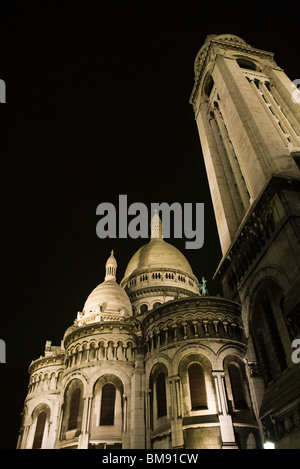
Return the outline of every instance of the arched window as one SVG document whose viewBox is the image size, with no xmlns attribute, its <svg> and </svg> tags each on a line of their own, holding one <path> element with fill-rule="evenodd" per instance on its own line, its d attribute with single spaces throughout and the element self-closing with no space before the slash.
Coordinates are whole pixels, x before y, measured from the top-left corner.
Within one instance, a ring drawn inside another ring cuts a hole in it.
<svg viewBox="0 0 300 469">
<path fill-rule="evenodd" d="M 94 343 L 91 343 L 90 348 L 89 360 L 94 360 L 96 356 L 96 348 Z"/>
<path fill-rule="evenodd" d="M 162 372 L 160 372 L 157 377 L 156 384 L 156 390 L 157 410 L 157 418 L 159 418 L 167 415 L 167 410 L 166 393 L 165 374 Z"/>
<path fill-rule="evenodd" d="M 205 378 L 203 368 L 200 364 L 196 363 L 192 363 L 188 368 L 188 372 L 190 392 L 191 404 L 191 410 L 207 409 L 207 399 L 205 382 Z"/>
<path fill-rule="evenodd" d="M 161 303 L 159 302 L 155 302 L 153 305 L 153 309 L 161 305 Z"/>
<path fill-rule="evenodd" d="M 70 408 L 68 424 L 68 430 L 72 430 L 77 428 L 78 417 L 79 413 L 80 401 L 81 395 L 81 391 L 79 388 L 75 388 L 73 392 L 71 397 Z"/>
<path fill-rule="evenodd" d="M 108 383 L 103 386 L 102 391 L 101 408 L 100 425 L 105 426 L 109 426 L 114 425 L 115 402 L 116 394 L 116 390 L 114 384 Z"/>
<path fill-rule="evenodd" d="M 211 93 L 214 86 L 214 82 L 212 76 L 210 76 L 212 75 L 208 76 L 205 82 L 204 88 L 204 92 L 207 97 L 209 97 Z"/>
<path fill-rule="evenodd" d="M 230 381 L 232 393 L 234 404 L 235 409 L 237 410 L 248 409 L 247 403 L 246 403 L 240 371 L 238 367 L 234 364 L 232 363 L 228 365 L 228 370 Z"/>
<path fill-rule="evenodd" d="M 64 406 L 62 423 L 61 430 L 60 439 L 63 440 L 70 437 L 78 437 L 80 433 L 81 429 L 83 410 L 83 395 L 84 391 L 83 382 L 79 379 L 75 378 L 70 381 L 67 385 L 64 392 Z"/>
<path fill-rule="evenodd" d="M 146 313 L 148 310 L 148 306 L 146 304 L 142 304 L 140 307 L 140 313 Z"/>
<path fill-rule="evenodd" d="M 240 58 L 242 59 L 237 59 L 237 62 L 240 67 L 244 69 L 253 70 L 255 71 L 256 69 L 256 65 L 251 60 L 244 58 Z"/>
<path fill-rule="evenodd" d="M 43 438 L 46 420 L 47 415 L 45 411 L 43 411 L 38 415 L 34 439 L 32 449 L 41 449 L 42 445 Z"/>
</svg>

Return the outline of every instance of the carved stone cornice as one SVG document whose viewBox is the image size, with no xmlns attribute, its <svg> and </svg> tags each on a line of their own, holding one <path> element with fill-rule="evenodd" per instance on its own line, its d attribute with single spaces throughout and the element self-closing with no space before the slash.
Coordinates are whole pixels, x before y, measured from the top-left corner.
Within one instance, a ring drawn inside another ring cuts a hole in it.
<svg viewBox="0 0 300 469">
<path fill-rule="evenodd" d="M 67 350 L 71 343 L 79 339 L 82 339 L 89 336 L 94 336 L 97 334 L 112 334 L 113 331 L 123 332 L 131 334 L 137 333 L 136 322 L 133 318 L 128 318 L 121 321 L 105 321 L 82 326 L 70 332 L 70 334 L 66 335 L 64 339 L 64 345 Z"/>
<path fill-rule="evenodd" d="M 194 105 L 197 95 L 199 86 L 203 72 L 208 64 L 212 59 L 212 55 L 217 53 L 216 49 L 228 49 L 238 51 L 256 56 L 260 58 L 270 60 L 276 67 L 277 65 L 274 59 L 274 54 L 270 52 L 254 48 L 243 40 L 237 36 L 228 34 L 229 35 L 208 35 L 204 44 L 199 51 L 194 62 L 195 83 L 190 98 L 190 104 Z"/>
<path fill-rule="evenodd" d="M 292 408 L 286 412 L 281 415 L 275 416 L 269 415 L 262 420 L 264 433 L 266 438 L 272 438 L 274 442 L 278 442 L 292 433 L 300 433 L 300 405 Z"/>
</svg>

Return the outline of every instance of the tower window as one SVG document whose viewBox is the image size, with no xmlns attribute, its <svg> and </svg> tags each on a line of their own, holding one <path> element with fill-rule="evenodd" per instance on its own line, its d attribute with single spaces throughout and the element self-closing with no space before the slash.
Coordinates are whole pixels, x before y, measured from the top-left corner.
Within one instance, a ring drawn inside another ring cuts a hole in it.
<svg viewBox="0 0 300 469">
<path fill-rule="evenodd" d="M 81 394 L 81 390 L 77 387 L 73 392 L 72 394 L 70 406 L 70 410 L 68 424 L 68 430 L 76 429 L 77 425 L 79 410 Z"/>
<path fill-rule="evenodd" d="M 214 86 L 214 82 L 212 77 L 210 75 L 206 80 L 204 87 L 204 92 L 207 97 L 210 97 L 212 90 Z"/>
<path fill-rule="evenodd" d="M 109 383 L 105 385 L 104 384 L 102 391 L 101 408 L 100 425 L 106 426 L 110 426 L 114 425 L 114 414 L 115 404 L 116 390 L 114 385 L 110 383 Z"/>
<path fill-rule="evenodd" d="M 237 59 L 237 62 L 240 67 L 244 69 L 253 70 L 255 71 L 256 69 L 256 65 L 251 61 L 247 59 L 241 58 L 243 59 Z"/>
<path fill-rule="evenodd" d="M 237 366 L 231 363 L 228 367 L 228 371 L 230 379 L 231 388 L 233 397 L 234 405 L 235 409 L 238 410 L 247 409 L 248 407 L 245 399 L 242 381 L 241 378 L 240 371 Z"/>
<path fill-rule="evenodd" d="M 188 371 L 189 382 L 191 403 L 191 410 L 207 409 L 207 399 L 205 382 L 205 378 L 203 368 L 200 364 L 194 363 L 189 366 Z"/>
<path fill-rule="evenodd" d="M 160 372 L 157 377 L 156 384 L 156 388 L 157 408 L 157 418 L 163 417 L 163 416 L 167 415 L 167 408 L 166 395 L 165 374 L 162 372 Z"/>
<path fill-rule="evenodd" d="M 47 412 L 43 411 L 38 415 L 37 421 L 34 439 L 32 449 L 39 449 L 42 447 L 42 443 L 44 432 L 46 420 L 46 413 Z"/>
<path fill-rule="evenodd" d="M 253 80 L 251 76 L 246 76 L 247 79 L 252 86 L 256 93 L 262 101 L 270 114 L 275 125 L 279 127 L 281 137 L 285 143 L 289 145 L 291 142 L 296 148 L 299 144 L 299 139 L 296 133 L 294 128 L 291 123 L 287 118 L 283 110 L 282 106 L 279 105 L 273 94 L 271 90 L 270 82 L 265 79 L 257 78 Z"/>
</svg>

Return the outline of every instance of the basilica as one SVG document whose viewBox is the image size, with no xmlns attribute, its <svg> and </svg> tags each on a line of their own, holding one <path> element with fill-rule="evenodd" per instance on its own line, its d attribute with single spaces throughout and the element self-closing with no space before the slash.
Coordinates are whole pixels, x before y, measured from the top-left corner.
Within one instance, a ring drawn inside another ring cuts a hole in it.
<svg viewBox="0 0 300 469">
<path fill-rule="evenodd" d="M 46 341 L 44 355 L 29 364 L 29 383 L 23 411 L 17 448 L 25 449 L 262 449 L 267 443 L 278 449 L 300 449 L 300 364 L 292 361 L 292 341 L 300 337 L 300 106 L 292 97 L 295 87 L 275 61 L 272 53 L 257 49 L 235 35 L 224 34 L 207 36 L 194 61 L 195 79 L 190 101 L 194 111 L 202 149 L 198 156 L 204 158 L 222 252 L 214 277 L 222 284 L 223 295 L 210 296 L 203 279 L 197 279 L 185 255 L 163 238 L 160 215 L 156 212 L 151 219 L 151 238 L 130 258 L 120 284 L 116 281 L 117 253 L 111 252 L 103 269 L 103 282 L 93 289 L 58 345 Z"/>
</svg>

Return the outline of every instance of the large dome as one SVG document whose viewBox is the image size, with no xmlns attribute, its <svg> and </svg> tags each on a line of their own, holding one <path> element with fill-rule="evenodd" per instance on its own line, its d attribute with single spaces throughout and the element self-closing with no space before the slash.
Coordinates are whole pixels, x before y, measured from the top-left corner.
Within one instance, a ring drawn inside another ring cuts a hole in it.
<svg viewBox="0 0 300 469">
<path fill-rule="evenodd" d="M 116 313 L 120 313 L 124 316 L 129 316 L 131 309 L 131 304 L 129 299 L 123 288 L 115 281 L 109 280 L 102 283 L 95 288 L 88 297 L 85 303 L 83 311 L 84 314 L 89 314 L 98 310 L 102 316 L 102 314 Z"/>
<path fill-rule="evenodd" d="M 139 249 L 132 257 L 128 264 L 123 278 L 120 283 L 130 298 L 134 312 L 134 314 L 142 314 L 155 308 L 161 304 L 179 298 L 199 295 L 199 290 L 198 281 L 192 270 L 191 266 L 183 254 L 175 247 L 164 240 L 162 232 L 162 222 L 156 212 L 151 221 L 151 237 L 150 241 Z"/>
<path fill-rule="evenodd" d="M 159 268 L 176 270 L 193 276 L 193 272 L 189 263 L 183 254 L 175 247 L 165 241 L 161 238 L 153 238 L 145 245 L 140 248 L 133 256 L 127 266 L 124 276 L 124 278 L 121 283 L 131 275 L 138 272 L 155 268 Z"/>
<path fill-rule="evenodd" d="M 129 278 L 145 272 L 150 272 L 156 269 L 164 271 L 170 270 L 170 271 L 185 275 L 197 282 L 197 280 L 193 273 L 191 266 L 183 254 L 174 246 L 168 243 L 163 239 L 162 230 L 162 222 L 156 211 L 151 221 L 151 237 L 150 241 L 139 249 L 132 257 L 127 266 L 121 285 L 124 286 Z"/>
</svg>

